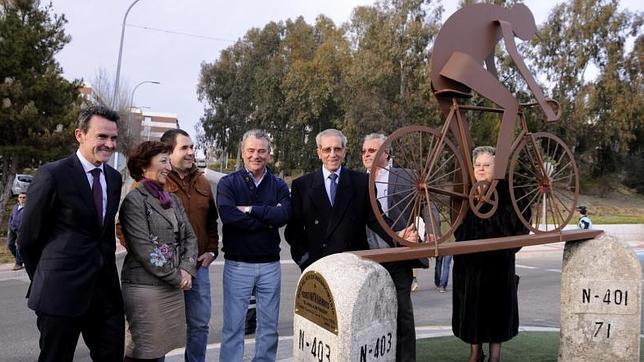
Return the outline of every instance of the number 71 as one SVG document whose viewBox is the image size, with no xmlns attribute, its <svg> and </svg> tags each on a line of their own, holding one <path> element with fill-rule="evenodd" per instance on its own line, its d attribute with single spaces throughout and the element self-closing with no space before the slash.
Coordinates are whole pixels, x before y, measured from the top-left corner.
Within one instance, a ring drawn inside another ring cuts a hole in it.
<svg viewBox="0 0 644 362">
<path fill-rule="evenodd" d="M 606 325 L 606 338 L 610 338 L 611 323 L 607 323 L 600 321 L 596 321 L 595 324 L 595 331 L 593 337 L 597 337 L 601 330 L 604 325 Z"/>
</svg>

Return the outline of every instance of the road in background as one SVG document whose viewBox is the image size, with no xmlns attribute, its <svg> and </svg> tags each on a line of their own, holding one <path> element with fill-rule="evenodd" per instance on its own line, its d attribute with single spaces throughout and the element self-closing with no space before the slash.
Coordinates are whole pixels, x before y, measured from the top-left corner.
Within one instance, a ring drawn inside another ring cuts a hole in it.
<svg viewBox="0 0 644 362">
<path fill-rule="evenodd" d="M 559 299 L 563 243 L 557 243 L 523 248 L 517 255 L 517 274 L 520 275 L 519 298 L 520 322 L 522 326 L 559 328 Z M 38 354 L 38 333 L 35 322 L 35 314 L 26 307 L 25 295 L 28 285 L 28 279 L 25 271 L 11 272 L 11 264 L 0 265 L 0 318 L 2 322 L 0 330 L 0 361 L 36 361 Z M 451 277 L 447 293 L 438 293 L 433 284 L 433 261 L 430 268 L 418 270 L 420 288 L 412 295 L 414 306 L 416 324 L 419 335 L 451 334 Z M 277 358 L 289 358 L 291 354 L 291 341 L 293 321 L 293 306 L 295 289 L 300 273 L 299 268 L 291 261 L 287 244 L 282 242 L 282 293 L 279 324 L 280 346 Z M 210 269 L 212 288 L 213 309 L 209 342 L 208 360 L 217 359 L 221 332 L 222 314 L 222 283 L 223 259 L 221 255 Z M 644 225 L 622 226 L 612 225 L 609 229 L 614 230 L 616 235 L 622 229 L 624 237 L 640 257 L 640 263 L 644 258 L 644 241 L 640 242 L 634 240 L 638 237 L 644 239 Z M 77 351 L 75 361 L 90 361 L 89 353 L 81 338 Z M 174 351 L 165 359 L 169 362 L 182 360 L 181 351 Z M 254 347 L 251 343 L 247 343 L 246 356 L 252 356 Z M 124 255 L 120 253 L 116 259 L 120 268 Z"/>
</svg>

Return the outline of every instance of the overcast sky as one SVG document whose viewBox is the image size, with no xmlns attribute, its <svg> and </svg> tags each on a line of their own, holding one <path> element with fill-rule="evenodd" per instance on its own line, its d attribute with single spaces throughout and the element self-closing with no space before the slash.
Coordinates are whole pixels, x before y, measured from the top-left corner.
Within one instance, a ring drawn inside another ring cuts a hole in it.
<svg viewBox="0 0 644 362">
<path fill-rule="evenodd" d="M 126 83 L 131 87 L 145 80 L 159 81 L 161 85 L 143 84 L 136 92 L 134 102 L 135 106 L 148 107 L 153 111 L 177 114 L 181 127 L 194 136 L 195 126 L 203 112 L 203 105 L 197 100 L 196 91 L 201 63 L 215 61 L 221 50 L 231 45 L 253 27 L 262 27 L 270 21 L 293 19 L 301 15 L 309 23 L 313 23 L 318 14 L 329 16 L 338 25 L 349 20 L 353 8 L 359 5 L 372 4 L 371 0 L 243 0 L 231 1 L 209 0 L 140 0 L 129 13 L 126 27 L 121 70 L 121 84 Z M 65 14 L 68 22 L 65 28 L 72 40 L 57 56 L 67 79 L 81 79 L 91 83 L 101 67 L 114 76 L 116 72 L 121 26 L 125 12 L 133 0 L 52 0 L 54 13 Z M 532 0 L 524 2 L 531 8 L 538 24 L 544 22 L 549 10 L 559 1 L 545 0 Z M 632 10 L 642 11 L 644 2 L 636 0 L 622 0 L 623 6 Z M 446 17 L 454 11 L 458 0 L 445 0 L 444 4 Z M 187 36 L 178 33 L 192 34 Z"/>
</svg>

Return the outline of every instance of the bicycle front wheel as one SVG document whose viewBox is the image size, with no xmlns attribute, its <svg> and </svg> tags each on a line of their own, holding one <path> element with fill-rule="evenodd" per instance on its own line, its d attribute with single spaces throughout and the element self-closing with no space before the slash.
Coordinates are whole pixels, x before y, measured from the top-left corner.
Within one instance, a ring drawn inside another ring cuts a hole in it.
<svg viewBox="0 0 644 362">
<path fill-rule="evenodd" d="M 393 239 L 406 246 L 424 246 L 445 241 L 449 238 L 464 216 L 468 202 L 468 175 L 460 152 L 449 139 L 443 139 L 438 131 L 425 126 L 408 126 L 400 129 L 391 134 L 376 153 L 374 159 L 379 159 L 386 153 L 390 162 L 385 167 L 374 165 L 370 171 L 369 186 L 371 204 L 377 220 L 382 227 Z M 431 243 L 411 243 L 398 236 L 395 230 L 400 230 L 414 224 L 421 235 L 430 235 L 428 239 Z M 377 197 L 376 189 L 387 190 L 387 196 Z M 375 176 L 384 172 L 388 173 L 387 181 L 383 181 Z"/>
<path fill-rule="evenodd" d="M 535 233 L 559 231 L 568 223 L 574 214 L 579 194 L 579 178 L 577 166 L 570 150 L 560 138 L 548 133 L 542 132 L 526 135 L 512 155 L 509 172 L 510 193 L 514 209 L 522 223 Z"/>
</svg>

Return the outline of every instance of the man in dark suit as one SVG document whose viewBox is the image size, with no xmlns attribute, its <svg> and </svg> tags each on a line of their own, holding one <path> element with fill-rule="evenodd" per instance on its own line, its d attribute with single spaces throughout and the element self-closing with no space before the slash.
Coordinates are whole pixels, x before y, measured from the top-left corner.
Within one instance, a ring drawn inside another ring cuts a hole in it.
<svg viewBox="0 0 644 362">
<path fill-rule="evenodd" d="M 28 293 L 28 306 L 36 312 L 38 328 L 40 332 L 40 361 L 72 361 L 78 339 L 81 332 L 93 361 L 122 361 L 124 348 L 124 326 L 123 305 L 115 260 L 115 242 L 114 223 L 119 204 L 122 181 L 120 173 L 106 163 L 116 148 L 119 118 L 116 112 L 97 105 L 81 111 L 75 136 L 79 144 L 77 152 L 68 157 L 40 167 L 28 191 L 29 201 L 26 205 L 20 230 L 19 245 L 31 283 Z"/>
<path fill-rule="evenodd" d="M 392 167 L 388 152 L 383 152 L 377 160 L 375 156 L 387 138 L 382 134 L 374 133 L 365 136 L 361 152 L 363 165 L 368 172 L 373 172 L 372 166 L 376 164 L 377 168 L 375 175 L 376 183 L 376 193 L 384 213 L 395 223 L 392 227 L 396 229 L 403 229 L 410 218 L 410 207 L 404 208 L 405 200 L 410 200 L 410 193 L 415 192 L 415 188 L 410 181 L 416 177 L 411 171 L 401 168 Z M 424 258 L 383 264 L 389 273 L 396 287 L 398 305 L 396 359 L 398 361 L 416 361 L 416 344 L 413 308 L 411 297 L 411 288 L 413 277 L 413 268 L 428 268 L 428 259 Z M 372 229 L 367 229 L 367 238 L 370 249 L 388 248 L 392 246 L 381 238 Z M 439 216 L 436 211 L 431 218 L 425 210 L 422 214 L 424 224 L 428 233 L 437 233 L 437 228 L 433 229 L 428 225 L 438 225 Z M 410 220 L 415 224 L 420 224 L 420 220 Z M 420 231 L 422 227 L 416 227 Z"/>
<path fill-rule="evenodd" d="M 285 237 L 290 246 L 293 259 L 303 270 L 317 260 L 325 256 L 341 252 L 368 249 L 365 225 L 377 232 L 383 239 L 393 244 L 392 240 L 379 225 L 371 209 L 368 188 L 368 174 L 354 171 L 341 166 L 346 154 L 347 138 L 337 129 L 328 129 L 316 135 L 317 154 L 322 162 L 322 167 L 293 181 L 291 191 L 292 216 L 285 231 Z M 408 240 L 417 240 L 417 232 L 411 229 L 405 230 Z"/>
</svg>

